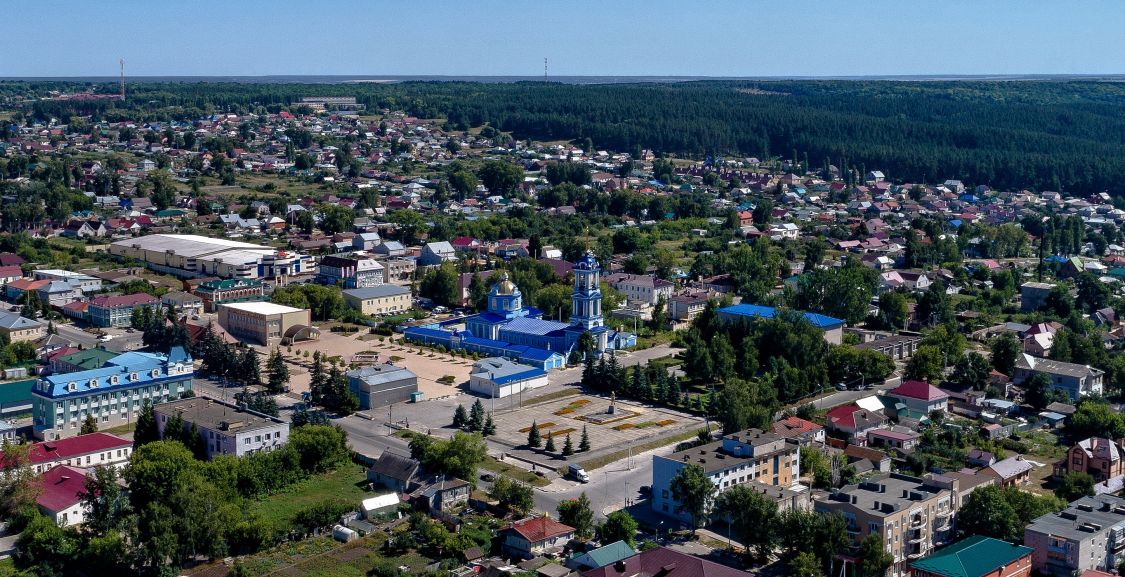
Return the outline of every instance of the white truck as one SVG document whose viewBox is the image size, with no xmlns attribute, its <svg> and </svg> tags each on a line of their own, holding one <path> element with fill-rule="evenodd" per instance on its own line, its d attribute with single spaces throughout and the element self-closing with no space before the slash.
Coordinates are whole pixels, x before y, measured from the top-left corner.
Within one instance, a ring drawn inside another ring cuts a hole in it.
<svg viewBox="0 0 1125 577">
<path fill-rule="evenodd" d="M 568 474 L 576 480 L 582 483 L 588 483 L 590 479 L 589 475 L 580 465 L 572 464 L 568 466 Z"/>
</svg>

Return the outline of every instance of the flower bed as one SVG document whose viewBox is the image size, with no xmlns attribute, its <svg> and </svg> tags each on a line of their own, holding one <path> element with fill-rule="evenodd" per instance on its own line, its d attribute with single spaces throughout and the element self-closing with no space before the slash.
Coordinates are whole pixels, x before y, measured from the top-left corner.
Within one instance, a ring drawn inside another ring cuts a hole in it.
<svg viewBox="0 0 1125 577">
<path fill-rule="evenodd" d="M 537 428 L 541 431 L 556 426 L 556 424 L 552 422 L 546 422 L 544 423 L 538 423 Z M 530 426 L 522 428 L 518 432 L 525 433 L 530 432 L 531 428 Z"/>
</svg>

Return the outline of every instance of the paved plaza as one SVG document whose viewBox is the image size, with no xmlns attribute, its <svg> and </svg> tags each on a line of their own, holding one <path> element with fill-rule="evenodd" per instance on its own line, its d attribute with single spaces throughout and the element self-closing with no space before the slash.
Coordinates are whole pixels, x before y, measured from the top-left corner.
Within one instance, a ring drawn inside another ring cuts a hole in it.
<svg viewBox="0 0 1125 577">
<path fill-rule="evenodd" d="M 561 450 L 564 437 L 569 432 L 576 449 L 583 426 L 587 428 L 593 450 L 615 447 L 622 449 L 631 444 L 649 441 L 652 437 L 674 434 L 689 428 L 698 429 L 703 423 L 702 419 L 664 409 L 616 400 L 618 414 L 608 415 L 610 399 L 586 395 L 576 395 L 532 406 L 526 406 L 509 411 L 498 409 L 495 419 L 497 433 L 492 440 L 516 448 L 526 444 L 528 432 L 533 421 L 537 424 L 544 442 L 548 434 L 555 435 L 556 450 Z M 486 411 L 490 407 L 486 399 L 485 404 Z"/>
<path fill-rule="evenodd" d="M 299 359 L 297 364 L 290 364 L 291 376 L 290 389 L 298 393 L 308 390 L 310 377 L 307 365 L 311 363 L 311 355 L 314 350 L 328 356 L 340 356 L 347 364 L 354 354 L 370 351 L 409 369 L 417 375 L 419 388 L 426 399 L 435 399 L 457 394 L 460 390 L 458 386 L 467 383 L 473 360 L 404 344 L 398 338 L 386 337 L 382 341 L 363 332 L 350 335 L 323 331 L 319 340 L 302 342 L 281 349 L 289 360 Z M 448 376 L 453 376 L 452 384 L 444 384 L 438 380 Z M 268 349 L 259 347 L 260 352 L 268 356 Z M 303 351 L 309 351 L 309 357 L 304 356 Z M 361 336 L 370 340 L 360 340 Z"/>
</svg>

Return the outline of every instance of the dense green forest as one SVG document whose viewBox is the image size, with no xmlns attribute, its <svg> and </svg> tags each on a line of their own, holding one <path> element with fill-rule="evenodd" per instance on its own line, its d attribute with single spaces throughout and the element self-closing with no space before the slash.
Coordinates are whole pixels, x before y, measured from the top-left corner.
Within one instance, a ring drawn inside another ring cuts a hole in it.
<svg viewBox="0 0 1125 577">
<path fill-rule="evenodd" d="M 74 112 L 109 119 L 191 119 L 216 111 L 280 110 L 306 95 L 354 95 L 371 109 L 402 109 L 415 116 L 447 118 L 452 129 L 464 129 L 487 124 L 520 138 L 573 140 L 591 138 L 598 148 L 625 151 L 649 150 L 697 158 L 709 155 L 806 157 L 813 168 L 829 163 L 845 168 L 882 169 L 892 180 L 920 182 L 957 178 L 971 184 L 988 184 L 996 188 L 1125 193 L 1125 84 L 1092 81 L 926 82 L 858 81 L 704 81 L 662 84 L 573 85 L 537 82 L 494 84 L 458 82 L 410 82 L 391 84 L 311 84 L 159 83 L 129 85 L 129 102 L 35 102 L 29 113 L 63 118 Z M 44 82 L 2 82 L 0 96 L 42 94 L 63 85 Z M 101 92 L 117 91 L 115 83 L 94 87 Z"/>
</svg>

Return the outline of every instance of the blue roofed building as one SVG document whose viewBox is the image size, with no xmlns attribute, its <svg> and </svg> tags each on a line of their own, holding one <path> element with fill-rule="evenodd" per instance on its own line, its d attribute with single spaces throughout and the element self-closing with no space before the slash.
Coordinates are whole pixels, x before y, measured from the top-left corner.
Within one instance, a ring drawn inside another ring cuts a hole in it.
<svg viewBox="0 0 1125 577">
<path fill-rule="evenodd" d="M 773 319 L 779 314 L 780 310 L 772 307 L 748 304 L 740 304 L 722 308 L 718 310 L 719 319 L 725 322 L 736 322 L 742 320 Z M 833 344 L 841 344 L 842 340 L 843 328 L 846 324 L 843 320 L 821 314 L 796 311 L 813 326 L 823 331 L 825 340 Z"/>
<path fill-rule="evenodd" d="M 485 311 L 465 319 L 465 331 L 450 331 L 435 324 L 404 329 L 406 339 L 456 350 L 462 349 L 515 360 L 521 363 L 548 369 L 561 367 L 586 332 L 594 338 L 594 354 L 636 346 L 636 335 L 614 331 L 605 325 L 601 303 L 600 266 L 591 253 L 587 253 L 574 267 L 575 282 L 569 323 L 545 320 L 538 309 L 523 304 L 521 291 L 504 273 L 491 288 Z"/>
<path fill-rule="evenodd" d="M 38 439 L 53 440 L 79 434 L 81 425 L 88 415 L 92 415 L 100 428 L 119 426 L 135 420 L 146 401 L 156 404 L 179 399 L 184 393 L 192 390 L 193 366 L 191 356 L 181 347 L 173 347 L 168 355 L 131 351 L 111 358 L 98 368 L 46 376 L 36 382 L 32 391 L 32 406 L 34 434 Z"/>
<path fill-rule="evenodd" d="M 493 398 L 504 398 L 528 390 L 548 385 L 547 373 L 543 369 L 511 361 L 501 357 L 491 357 L 475 362 L 470 373 L 469 387 L 471 391 Z"/>
</svg>

